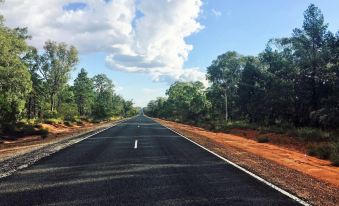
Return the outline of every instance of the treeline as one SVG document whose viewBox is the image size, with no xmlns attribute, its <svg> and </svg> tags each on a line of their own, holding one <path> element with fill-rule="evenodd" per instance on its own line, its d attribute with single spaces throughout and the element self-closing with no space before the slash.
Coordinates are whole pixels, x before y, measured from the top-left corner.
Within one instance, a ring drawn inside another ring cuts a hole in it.
<svg viewBox="0 0 339 206">
<path fill-rule="evenodd" d="M 231 50 L 217 57 L 207 69 L 207 78 L 211 84 L 206 90 L 200 82 L 187 83 L 177 82 L 170 86 L 167 92 L 167 98 L 160 98 L 150 102 L 144 112 L 151 116 L 170 119 L 188 123 L 203 124 L 215 127 L 226 122 L 241 121 L 253 124 L 284 127 L 310 127 L 326 129 L 338 129 L 339 119 L 339 32 L 334 34 L 328 30 L 328 26 L 324 21 L 323 13 L 312 3 L 304 13 L 303 27 L 294 29 L 291 37 L 270 40 L 265 50 L 257 56 L 245 56 Z"/>
<path fill-rule="evenodd" d="M 90 78 L 84 68 L 82 69 L 75 80 L 73 85 L 69 85 L 70 75 L 79 61 L 77 48 L 61 43 L 50 41 L 45 42 L 43 51 L 39 51 L 35 48 L 27 45 L 26 40 L 30 38 L 27 34 L 27 29 L 20 28 L 12 29 L 5 26 L 3 18 L 0 15 L 0 129 L 12 128 L 18 120 L 25 119 L 35 119 L 40 121 L 48 119 L 61 119 L 67 121 L 75 121 L 82 118 L 86 119 L 90 118 L 95 119 L 108 119 L 114 116 L 118 116 L 125 117 L 134 115 L 138 113 L 138 109 L 133 107 L 133 102 L 125 100 L 114 92 L 114 86 L 112 82 L 106 75 L 100 74 Z"/>
</svg>

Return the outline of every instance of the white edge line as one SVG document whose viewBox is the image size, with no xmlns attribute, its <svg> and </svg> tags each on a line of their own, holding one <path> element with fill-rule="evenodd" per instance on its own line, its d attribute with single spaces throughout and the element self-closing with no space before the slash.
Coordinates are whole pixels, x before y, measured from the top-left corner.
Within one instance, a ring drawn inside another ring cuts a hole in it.
<svg viewBox="0 0 339 206">
<path fill-rule="evenodd" d="M 60 149 L 53 151 L 49 154 L 45 155 L 40 158 L 38 158 L 29 163 L 18 166 L 15 168 L 11 170 L 4 173 L 0 174 L 0 179 L 7 177 L 11 175 L 17 171 L 28 167 L 28 166 L 32 165 L 38 161 L 42 159 L 58 152 L 68 147 L 78 143 L 91 137 L 107 130 L 115 126 L 133 118 L 135 118 L 135 116 L 132 117 L 128 118 L 127 118 L 114 123 L 110 126 L 104 129 L 98 131 L 90 135 L 86 136 L 82 138 L 70 140 L 69 141 L 65 146 L 60 148 Z M 39 148 L 42 149 L 44 148 Z"/>
<path fill-rule="evenodd" d="M 178 132 L 158 122 L 156 122 L 168 129 L 180 136 L 193 143 L 203 149 L 216 156 L 229 164 L 246 173 L 251 176 L 267 185 L 285 195 L 301 204 L 305 206 L 309 206 L 312 205 L 308 203 L 298 197 L 275 185 L 269 182 L 255 174 L 238 165 L 214 152 L 208 149 L 201 145 L 190 139 Z"/>
</svg>

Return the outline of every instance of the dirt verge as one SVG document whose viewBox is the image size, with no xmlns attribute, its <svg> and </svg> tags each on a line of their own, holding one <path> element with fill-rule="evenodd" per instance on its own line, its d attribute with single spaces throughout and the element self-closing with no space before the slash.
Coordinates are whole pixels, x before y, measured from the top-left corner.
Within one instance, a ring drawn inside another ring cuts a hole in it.
<svg viewBox="0 0 339 206">
<path fill-rule="evenodd" d="M 254 173 L 270 182 L 315 205 L 339 205 L 339 168 L 332 166 L 330 162 L 305 155 L 304 153 L 293 150 L 268 143 L 257 143 L 256 141 L 236 135 L 221 133 L 215 133 L 196 127 L 158 119 L 154 119 L 158 122 L 182 134 L 203 146 L 213 151 L 239 165 Z"/>
<path fill-rule="evenodd" d="M 22 139 L 17 142 L 12 142 L 12 144 L 7 148 L 0 149 L 0 178 L 8 176 L 18 170 L 26 167 L 45 157 L 50 155 L 58 151 L 81 141 L 89 137 L 89 136 L 104 130 L 118 123 L 120 121 L 112 121 L 104 123 L 93 125 L 85 128 L 73 130 L 72 132 L 68 131 L 63 133 L 59 133 L 58 137 L 52 134 L 50 134 L 48 138 L 38 141 L 23 141 Z"/>
</svg>

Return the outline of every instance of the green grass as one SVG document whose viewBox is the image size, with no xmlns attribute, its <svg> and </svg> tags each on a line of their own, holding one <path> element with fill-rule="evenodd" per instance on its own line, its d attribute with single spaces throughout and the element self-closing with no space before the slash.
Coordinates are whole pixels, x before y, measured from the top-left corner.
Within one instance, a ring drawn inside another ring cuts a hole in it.
<svg viewBox="0 0 339 206">
<path fill-rule="evenodd" d="M 224 130 L 228 130 L 237 128 L 240 129 L 257 129 L 258 127 L 257 125 L 253 124 L 243 121 L 227 121 L 229 122 L 224 122 L 222 126 L 223 131 Z"/>
<path fill-rule="evenodd" d="M 62 124 L 63 122 L 63 120 L 59 118 L 50 118 L 43 121 L 47 124 L 55 125 L 58 124 Z"/>
<path fill-rule="evenodd" d="M 333 148 L 334 147 L 330 144 L 324 144 L 322 145 L 312 146 L 307 149 L 307 153 L 308 155 L 317 157 L 321 159 L 325 159 L 325 160 L 330 158 Z"/>
<path fill-rule="evenodd" d="M 307 142 L 311 142 L 326 141 L 330 140 L 331 134 L 330 132 L 324 131 L 320 129 L 304 127 L 305 128 L 297 128 L 289 130 L 286 133 L 291 136 L 295 136 L 298 137 Z"/>
</svg>

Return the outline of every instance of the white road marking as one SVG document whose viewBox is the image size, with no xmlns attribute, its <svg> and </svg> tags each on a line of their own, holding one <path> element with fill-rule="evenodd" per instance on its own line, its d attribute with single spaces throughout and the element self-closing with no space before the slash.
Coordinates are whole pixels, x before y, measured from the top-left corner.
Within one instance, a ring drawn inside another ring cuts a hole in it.
<svg viewBox="0 0 339 206">
<path fill-rule="evenodd" d="M 135 140 L 134 149 L 137 149 L 138 141 L 139 140 Z"/>
<path fill-rule="evenodd" d="M 208 149 L 192 140 L 188 138 L 182 134 L 168 127 L 157 122 L 157 123 L 166 128 L 177 134 L 182 137 L 196 145 L 214 155 L 231 165 L 244 172 L 256 179 L 262 182 L 272 188 L 285 195 L 301 204 L 301 205 L 306 206 L 310 206 L 311 204 L 290 193 L 283 189 L 269 182 L 257 175 L 240 166 L 225 158 Z M 151 118 L 145 115 L 147 118 L 151 119 Z"/>
</svg>

